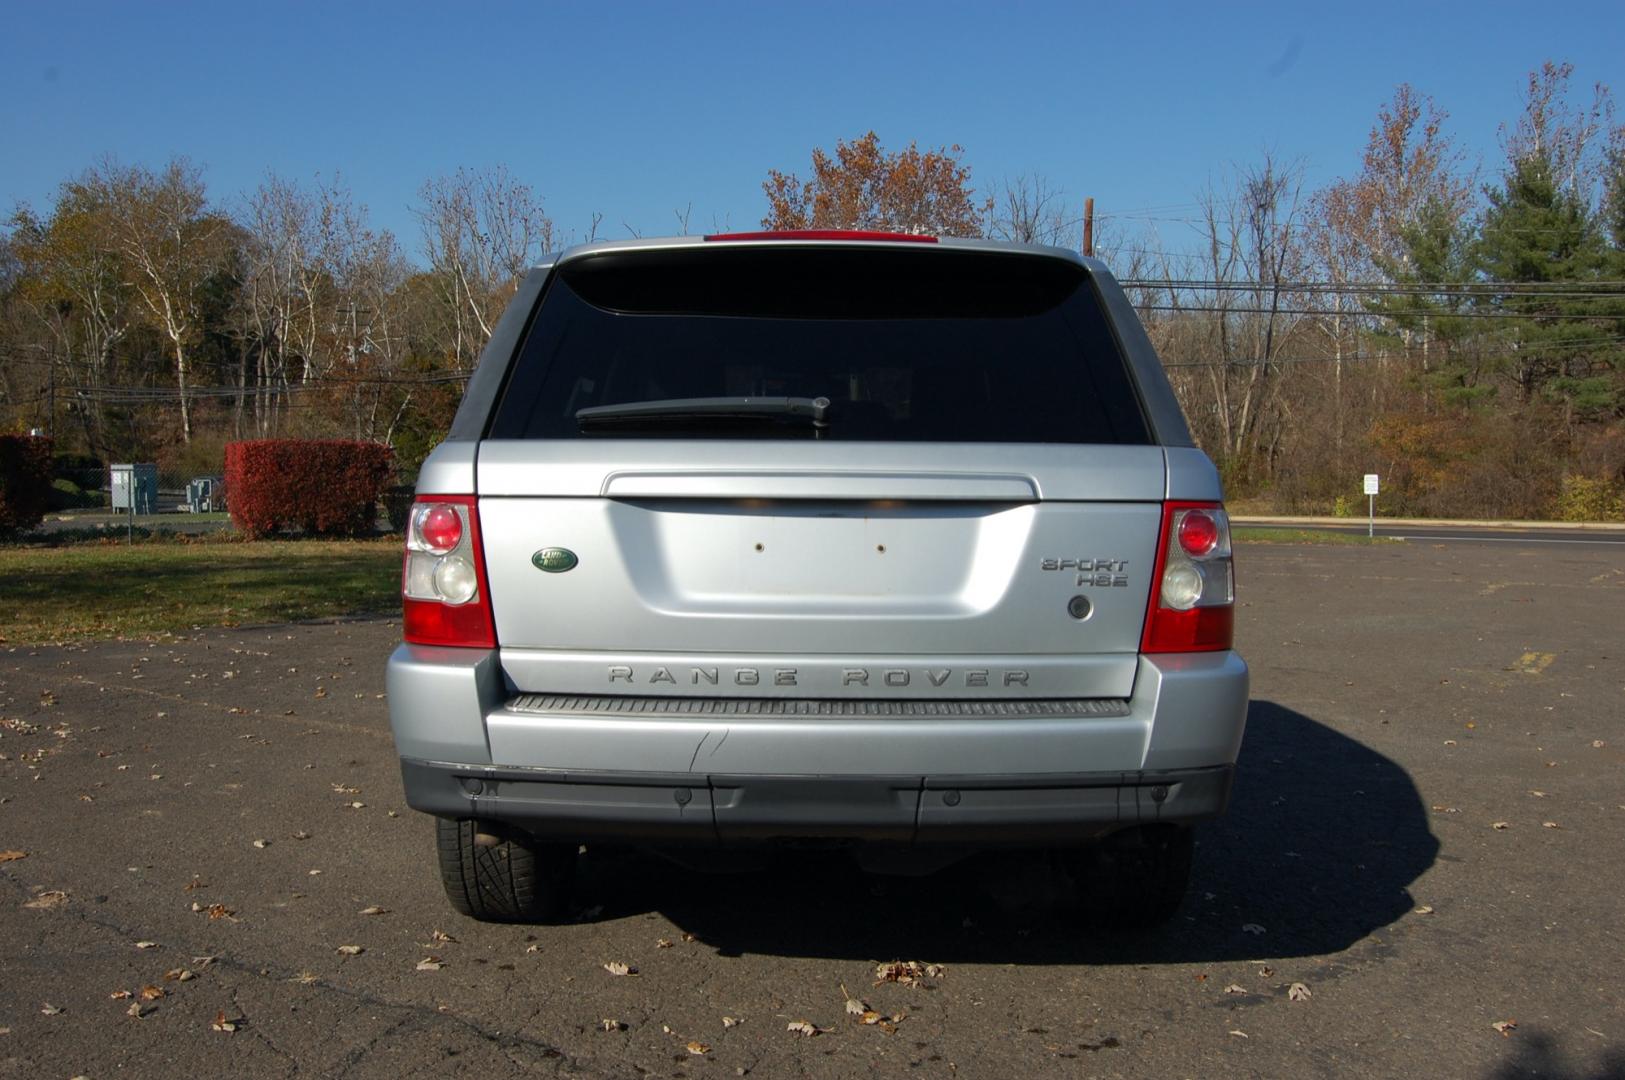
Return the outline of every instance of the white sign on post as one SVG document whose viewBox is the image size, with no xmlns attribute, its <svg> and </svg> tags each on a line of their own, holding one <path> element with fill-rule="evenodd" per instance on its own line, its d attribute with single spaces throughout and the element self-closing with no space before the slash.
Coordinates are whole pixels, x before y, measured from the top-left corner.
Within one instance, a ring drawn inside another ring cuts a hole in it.
<svg viewBox="0 0 1625 1080">
<path fill-rule="evenodd" d="M 1364 488 L 1363 492 L 1369 496 L 1373 496 L 1379 493 L 1379 478 L 1378 474 L 1364 474 Z"/>
<path fill-rule="evenodd" d="M 1379 474 L 1364 474 L 1363 490 L 1368 497 L 1368 538 L 1374 536 L 1374 496 L 1379 493 Z"/>
</svg>

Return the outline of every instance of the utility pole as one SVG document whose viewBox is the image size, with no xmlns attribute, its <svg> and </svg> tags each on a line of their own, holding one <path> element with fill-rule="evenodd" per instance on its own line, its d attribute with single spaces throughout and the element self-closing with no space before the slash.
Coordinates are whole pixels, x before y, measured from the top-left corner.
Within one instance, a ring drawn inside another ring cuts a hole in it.
<svg viewBox="0 0 1625 1080">
<path fill-rule="evenodd" d="M 54 437 L 55 431 L 55 365 L 53 357 L 48 369 L 48 409 L 46 429 L 48 435 Z"/>
<path fill-rule="evenodd" d="M 1086 196 L 1084 210 L 1083 231 L 1082 254 L 1086 257 L 1093 257 L 1094 199 Z"/>
</svg>

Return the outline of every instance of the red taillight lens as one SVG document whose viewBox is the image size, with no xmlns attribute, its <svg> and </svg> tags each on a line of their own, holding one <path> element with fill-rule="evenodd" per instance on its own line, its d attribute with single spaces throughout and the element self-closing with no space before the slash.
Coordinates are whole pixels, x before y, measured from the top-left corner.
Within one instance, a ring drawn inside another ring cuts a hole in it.
<svg viewBox="0 0 1625 1080">
<path fill-rule="evenodd" d="M 1214 550 L 1219 540 L 1219 527 L 1213 516 L 1204 510 L 1191 510 L 1184 515 L 1178 526 L 1178 537 L 1181 548 L 1189 555 L 1195 558 L 1205 557 Z"/>
<path fill-rule="evenodd" d="M 403 610 L 403 636 L 408 643 L 483 648 L 495 648 L 494 625 L 480 539 L 477 504 L 473 496 L 423 496 L 413 505 L 407 536 L 402 578 Z"/>
<path fill-rule="evenodd" d="M 430 504 L 419 510 L 415 516 L 418 535 L 428 549 L 435 554 L 444 554 L 456 548 L 461 539 L 463 530 L 461 519 L 454 507 L 444 504 Z"/>
<path fill-rule="evenodd" d="M 1233 647 L 1234 595 L 1233 569 L 1227 516 L 1219 503 L 1166 503 L 1141 652 L 1156 653 L 1225 650 Z"/>
<path fill-rule="evenodd" d="M 893 241 L 923 243 L 936 243 L 939 239 L 933 235 L 899 233 L 863 230 L 782 230 L 778 231 L 766 231 L 708 234 L 703 238 L 707 241 L 808 240 L 851 241 Z"/>
</svg>

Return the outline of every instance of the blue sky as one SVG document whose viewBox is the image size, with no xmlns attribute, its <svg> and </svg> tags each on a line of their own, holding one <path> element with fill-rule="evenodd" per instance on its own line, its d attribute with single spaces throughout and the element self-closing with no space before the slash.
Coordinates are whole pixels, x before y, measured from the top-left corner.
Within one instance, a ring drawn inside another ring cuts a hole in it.
<svg viewBox="0 0 1625 1080">
<path fill-rule="evenodd" d="M 1625 3 L 1196 4 L 706 3 L 503 4 L 11 3 L 0 12 L 0 209 L 25 200 L 43 208 L 60 182 L 106 154 L 155 165 L 178 153 L 202 165 L 214 199 L 228 206 L 272 169 L 295 179 L 340 173 L 377 222 L 416 249 L 415 192 L 428 175 L 502 163 L 538 190 L 561 233 L 584 233 L 595 210 L 605 215 L 600 236 L 676 233 L 675 209 L 692 205 L 691 228 L 754 228 L 766 207 L 760 186 L 769 168 L 806 172 L 811 149 L 875 129 L 885 146 L 960 144 L 980 186 L 1020 173 L 1039 174 L 1077 200 L 1092 194 L 1102 216 L 1150 208 L 1165 247 L 1183 246 L 1194 194 L 1213 177 L 1267 149 L 1304 163 L 1310 187 L 1355 170 L 1376 109 L 1403 80 L 1436 97 L 1462 147 L 1495 168 L 1498 126 L 1517 116 L 1526 72 L 1547 58 L 1572 60 L 1580 88 L 1601 80 L 1625 94 Z"/>
</svg>

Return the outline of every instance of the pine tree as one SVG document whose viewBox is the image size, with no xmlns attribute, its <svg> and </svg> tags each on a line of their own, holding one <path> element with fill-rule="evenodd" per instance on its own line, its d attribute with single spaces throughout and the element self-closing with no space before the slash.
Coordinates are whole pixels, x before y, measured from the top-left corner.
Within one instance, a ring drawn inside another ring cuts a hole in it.
<svg viewBox="0 0 1625 1080">
<path fill-rule="evenodd" d="M 1473 254 L 1476 270 L 1488 283 L 1572 287 L 1487 290 L 1474 301 L 1476 310 L 1507 317 L 1504 333 L 1496 335 L 1502 366 L 1510 373 L 1526 403 L 1542 395 L 1568 404 L 1570 419 L 1616 414 L 1625 401 L 1619 376 L 1621 352 L 1617 339 L 1625 329 L 1625 294 L 1605 297 L 1571 295 L 1610 278 L 1615 262 L 1603 234 L 1602 221 L 1576 189 L 1558 187 L 1549 158 L 1535 153 L 1512 162 L 1499 188 L 1486 188 L 1488 205 Z"/>
</svg>

